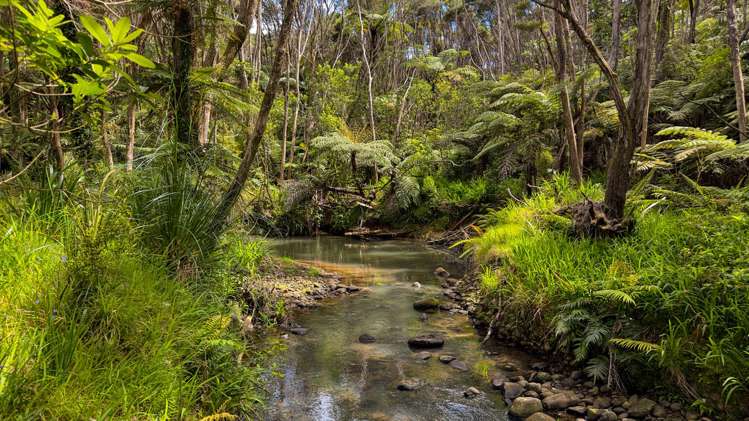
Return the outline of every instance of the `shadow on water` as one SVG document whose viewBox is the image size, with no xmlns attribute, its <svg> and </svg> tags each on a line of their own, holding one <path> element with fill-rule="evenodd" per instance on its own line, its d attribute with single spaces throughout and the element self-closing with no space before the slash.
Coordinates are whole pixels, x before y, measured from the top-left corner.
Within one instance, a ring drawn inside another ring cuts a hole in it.
<svg viewBox="0 0 749 421">
<path fill-rule="evenodd" d="M 287 342 L 288 349 L 279 356 L 278 364 L 283 376 L 269 380 L 270 400 L 266 420 L 507 420 L 506 408 L 498 393 L 490 389 L 488 378 L 498 371 L 498 359 L 490 359 L 479 345 L 480 339 L 466 316 L 442 312 L 431 315 L 423 322 L 411 305 L 418 298 L 440 295 L 439 282 L 432 273 L 436 266 L 442 266 L 452 272 L 457 270 L 444 255 L 415 242 L 404 241 L 363 242 L 337 237 L 318 237 L 270 241 L 274 254 L 310 262 L 343 275 L 346 281 L 371 287 L 369 294 L 339 299 L 310 311 L 298 314 L 295 320 L 310 331 L 304 337 L 291 336 Z M 446 339 L 444 347 L 434 351 L 428 360 L 420 360 L 407 345 L 408 337 L 431 332 L 442 334 Z M 454 355 L 469 366 L 468 371 L 460 371 L 440 362 L 438 357 L 443 354 Z M 417 379 L 424 385 L 417 390 L 409 392 L 397 391 L 396 386 L 402 379 Z M 473 385 L 484 393 L 474 398 L 465 398 L 463 392 Z M 369 344 L 358 343 L 358 337 L 365 333 L 375 336 L 376 342 Z M 415 281 L 423 285 L 418 289 L 411 286 Z"/>
</svg>

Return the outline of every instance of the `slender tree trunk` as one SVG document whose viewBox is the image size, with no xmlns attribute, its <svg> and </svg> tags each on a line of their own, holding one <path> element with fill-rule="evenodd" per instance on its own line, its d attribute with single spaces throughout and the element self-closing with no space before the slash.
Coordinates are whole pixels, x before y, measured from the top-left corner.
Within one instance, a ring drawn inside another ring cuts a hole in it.
<svg viewBox="0 0 749 421">
<path fill-rule="evenodd" d="M 621 0 L 613 0 L 612 7 L 612 35 L 611 46 L 609 54 L 609 62 L 613 71 L 617 71 L 620 46 L 621 18 Z"/>
<path fill-rule="evenodd" d="M 288 128 L 289 102 L 290 77 L 289 55 L 287 49 L 286 60 L 286 75 L 285 79 L 286 81 L 284 89 L 284 108 L 283 127 L 281 151 L 280 176 L 280 180 L 284 180 L 285 176 L 285 171 L 287 150 Z"/>
<path fill-rule="evenodd" d="M 568 29 L 566 21 L 557 13 L 555 13 L 555 33 L 557 45 L 558 62 L 557 65 L 557 76 L 560 86 L 560 101 L 562 105 L 562 117 L 564 124 L 564 132 L 570 159 L 569 160 L 573 178 L 578 185 L 582 185 L 582 170 L 580 164 L 580 160 L 577 149 L 576 135 L 567 84 L 568 82 L 568 71 L 567 67 L 570 60 L 570 54 L 568 38 L 565 33 Z M 555 7 L 559 8 L 560 4 L 560 0 L 555 0 Z"/>
<path fill-rule="evenodd" d="M 264 134 L 270 112 L 275 96 L 281 71 L 282 62 L 285 54 L 294 13 L 298 0 L 286 0 L 285 5 L 282 24 L 280 29 L 274 58 L 268 83 L 263 98 L 254 129 L 250 135 L 248 127 L 248 137 L 246 141 L 241 162 L 234 179 L 217 206 L 212 225 L 214 232 L 219 233 L 223 230 L 231 210 L 239 197 L 250 172 L 253 163 Z"/>
<path fill-rule="evenodd" d="M 696 41 L 696 26 L 699 13 L 700 4 L 700 0 L 688 0 L 688 4 L 690 13 L 689 28 L 687 38 L 687 42 L 690 44 L 694 44 Z"/>
<path fill-rule="evenodd" d="M 665 77 L 663 63 L 667 46 L 669 42 L 673 26 L 672 5 L 674 0 L 660 0 L 658 11 L 655 50 L 655 57 L 656 75 L 655 79 L 656 83 L 665 80 Z"/>
<path fill-rule="evenodd" d="M 739 45 L 738 31 L 736 25 L 736 9 L 735 0 L 727 0 L 728 39 L 730 50 L 730 56 L 733 73 L 737 113 L 739 136 L 740 142 L 744 142 L 747 136 L 746 125 L 746 106 L 743 73 Z"/>
<path fill-rule="evenodd" d="M 172 48 L 174 72 L 173 81 L 173 107 L 175 130 L 177 141 L 187 144 L 193 144 L 192 100 L 189 82 L 189 76 L 192 65 L 194 52 L 193 44 L 194 28 L 193 15 L 188 0 L 173 0 L 174 24 L 174 35 L 172 41 Z"/>
<path fill-rule="evenodd" d="M 128 107 L 127 115 L 128 121 L 128 142 L 126 156 L 126 171 L 131 173 L 133 169 L 134 153 L 135 142 L 136 134 L 136 103 L 134 100 Z"/>
<path fill-rule="evenodd" d="M 401 97 L 400 103 L 399 112 L 398 112 L 393 144 L 397 146 L 399 143 L 403 117 L 404 116 L 407 103 L 407 97 L 412 85 L 413 80 L 415 76 L 416 70 L 414 70 L 408 80 L 407 86 L 402 98 Z"/>
<path fill-rule="evenodd" d="M 357 5 L 360 28 L 360 41 L 362 52 L 362 56 L 367 74 L 368 80 L 369 117 L 372 137 L 372 141 L 376 140 L 376 133 L 374 115 L 373 92 L 373 78 L 365 43 L 364 26 L 361 9 L 358 0 L 357 1 Z"/>
<path fill-rule="evenodd" d="M 103 108 L 100 113 L 100 129 L 101 133 L 102 145 L 104 150 L 105 158 L 109 168 L 111 169 L 114 167 L 114 163 L 111 143 L 107 135 L 106 124 L 106 112 Z"/>
</svg>

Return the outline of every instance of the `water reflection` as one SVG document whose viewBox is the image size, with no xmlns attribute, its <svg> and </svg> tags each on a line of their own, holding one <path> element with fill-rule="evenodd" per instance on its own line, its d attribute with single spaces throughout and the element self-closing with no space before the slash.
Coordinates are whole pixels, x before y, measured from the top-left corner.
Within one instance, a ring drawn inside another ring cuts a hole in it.
<svg viewBox="0 0 749 421">
<path fill-rule="evenodd" d="M 431 273 L 436 266 L 442 266 L 453 272 L 458 269 L 448 263 L 443 255 L 412 241 L 362 242 L 336 237 L 273 240 L 270 244 L 276 255 L 309 261 L 344 274 L 349 281 L 370 286 L 372 291 L 366 295 L 344 298 L 298 316 L 296 320 L 310 331 L 304 337 L 289 337 L 288 350 L 279 358 L 284 377 L 271 381 L 271 400 L 266 420 L 506 420 L 506 410 L 499 395 L 488 388 L 487 378 L 498 369 L 480 347 L 478 337 L 465 316 L 440 312 L 422 322 L 411 304 L 417 299 L 441 294 L 438 281 Z M 407 337 L 431 332 L 446 336 L 445 347 L 426 360 L 418 360 L 406 344 Z M 442 353 L 454 355 L 470 367 L 466 373 L 439 362 L 437 357 Z M 395 386 L 403 379 L 418 379 L 425 385 L 415 392 L 399 392 Z M 470 386 L 478 387 L 484 394 L 471 399 L 463 397 L 463 391 Z M 357 338 L 364 333 L 372 334 L 377 340 L 371 344 L 360 344 Z M 417 281 L 424 286 L 418 289 L 411 285 Z"/>
</svg>

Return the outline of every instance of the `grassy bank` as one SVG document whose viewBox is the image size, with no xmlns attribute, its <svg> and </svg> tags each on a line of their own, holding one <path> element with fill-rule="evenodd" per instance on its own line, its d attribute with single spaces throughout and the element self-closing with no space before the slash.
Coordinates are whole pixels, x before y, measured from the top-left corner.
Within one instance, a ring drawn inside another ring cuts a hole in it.
<svg viewBox="0 0 749 421">
<path fill-rule="evenodd" d="M 223 253 L 213 253 L 211 264 L 198 274 L 178 276 L 164 256 L 143 245 L 143 230 L 137 227 L 128 211 L 98 200 L 67 204 L 45 212 L 27 211 L 16 213 L 6 206 L 0 233 L 0 336 L 0 419 L 197 419 L 217 413 L 252 414 L 261 402 L 262 392 L 259 382 L 266 351 L 245 340 L 230 316 L 243 311 L 231 298 L 236 292 L 240 277 L 234 275 L 238 266 L 251 275 L 265 251 L 253 244 L 230 243 Z"/>
<path fill-rule="evenodd" d="M 615 239 L 579 239 L 570 235 L 571 221 L 557 211 L 586 197 L 596 199 L 601 197 L 600 185 L 584 185 L 578 192 L 564 176 L 545 183 L 531 198 L 489 213 L 483 220 L 480 235 L 463 243 L 481 265 L 479 297 L 486 322 L 499 313 L 498 333 L 536 349 L 568 355 L 594 380 L 635 390 L 659 389 L 679 393 L 704 410 L 725 405 L 731 410 L 743 409 L 749 385 L 749 277 L 746 252 L 749 247 L 749 218 L 746 207 L 746 190 L 722 190 L 703 188 L 690 192 L 675 192 L 651 186 L 641 185 L 629 210 L 636 223 L 632 234 Z"/>
</svg>

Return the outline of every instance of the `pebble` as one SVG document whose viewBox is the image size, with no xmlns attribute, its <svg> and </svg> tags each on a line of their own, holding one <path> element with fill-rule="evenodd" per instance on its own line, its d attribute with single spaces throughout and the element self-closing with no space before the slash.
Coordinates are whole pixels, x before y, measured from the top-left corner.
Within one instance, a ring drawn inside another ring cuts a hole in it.
<svg viewBox="0 0 749 421">
<path fill-rule="evenodd" d="M 444 354 L 439 356 L 439 361 L 445 364 L 447 364 L 457 359 L 455 358 L 457 357 L 450 355 Z"/>
<path fill-rule="evenodd" d="M 359 336 L 358 339 L 359 342 L 365 344 L 373 343 L 377 340 L 374 336 L 365 333 Z"/>
</svg>

